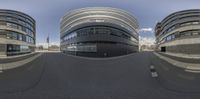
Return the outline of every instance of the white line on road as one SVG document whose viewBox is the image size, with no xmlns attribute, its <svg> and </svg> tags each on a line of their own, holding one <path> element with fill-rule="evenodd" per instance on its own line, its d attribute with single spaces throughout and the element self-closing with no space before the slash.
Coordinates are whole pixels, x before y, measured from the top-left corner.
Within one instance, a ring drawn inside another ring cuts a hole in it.
<svg viewBox="0 0 200 99">
<path fill-rule="evenodd" d="M 154 77 L 152 78 L 158 77 L 158 73 L 156 71 L 155 67 L 152 65 L 150 65 L 151 76 Z"/>
<path fill-rule="evenodd" d="M 151 74 L 153 78 L 158 77 L 158 76 L 157 72 L 152 72 Z"/>
</svg>

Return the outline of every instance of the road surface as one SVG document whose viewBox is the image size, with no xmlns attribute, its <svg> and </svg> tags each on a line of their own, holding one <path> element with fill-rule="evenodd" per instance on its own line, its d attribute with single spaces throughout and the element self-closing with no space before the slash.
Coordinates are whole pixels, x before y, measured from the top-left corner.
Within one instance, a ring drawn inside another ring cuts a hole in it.
<svg viewBox="0 0 200 99">
<path fill-rule="evenodd" d="M 131 55 L 110 59 L 99 59 L 83 58 L 70 56 L 60 53 L 45 53 L 35 60 L 19 68 L 6 71 L 0 74 L 0 99 L 200 99 L 200 93 L 199 74 L 189 73 L 183 70 L 170 65 L 170 64 L 160 59 L 151 52 L 144 52 L 142 53 L 136 53 Z M 150 68 L 151 64 L 155 67 L 158 77 L 153 78 L 151 75 Z"/>
</svg>

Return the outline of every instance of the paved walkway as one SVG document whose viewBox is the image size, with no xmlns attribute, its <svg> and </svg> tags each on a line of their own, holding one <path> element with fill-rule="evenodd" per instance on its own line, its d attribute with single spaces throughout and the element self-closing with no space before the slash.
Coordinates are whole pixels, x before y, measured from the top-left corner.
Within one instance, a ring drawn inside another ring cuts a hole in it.
<svg viewBox="0 0 200 99">
<path fill-rule="evenodd" d="M 190 54 L 176 53 L 165 52 L 162 54 L 165 54 L 173 56 L 182 58 L 195 59 L 200 59 L 200 55 L 197 54 L 193 55 L 195 54 Z"/>
<path fill-rule="evenodd" d="M 168 57 L 162 55 L 158 53 L 154 52 L 155 55 L 162 59 L 175 66 L 185 69 L 185 71 L 191 72 L 200 73 L 200 63 L 190 63 L 178 61 Z M 187 60 L 186 58 L 185 60 Z"/>
<path fill-rule="evenodd" d="M 39 54 L 36 54 L 27 58 L 28 59 L 23 59 L 18 61 L 14 61 L 5 63 L 0 63 L 0 71 L 11 69 L 13 69 L 24 65 L 34 60 L 40 56 L 41 56 L 41 53 L 37 53 Z"/>
</svg>

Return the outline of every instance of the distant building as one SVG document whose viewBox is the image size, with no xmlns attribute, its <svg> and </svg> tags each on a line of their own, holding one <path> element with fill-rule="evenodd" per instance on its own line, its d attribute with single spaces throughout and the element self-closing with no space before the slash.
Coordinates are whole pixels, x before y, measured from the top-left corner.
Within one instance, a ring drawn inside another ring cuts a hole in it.
<svg viewBox="0 0 200 99">
<path fill-rule="evenodd" d="M 140 49 L 139 47 L 140 51 L 140 52 L 145 51 L 154 51 L 155 49 L 155 45 L 149 45 L 143 44 L 145 45 L 140 45 Z"/>
<path fill-rule="evenodd" d="M 37 46 L 36 45 L 36 50 L 44 50 L 44 47 L 41 45 Z"/>
<path fill-rule="evenodd" d="M 140 52 L 145 51 L 155 51 L 155 39 L 151 37 L 147 38 L 149 37 L 140 37 L 139 42 L 139 50 Z"/>
<path fill-rule="evenodd" d="M 28 15 L 21 12 L 10 10 L 8 10 L 0 9 L 0 56 L 6 56 L 23 54 L 33 52 L 35 49 L 35 20 L 31 17 Z"/>
<path fill-rule="evenodd" d="M 157 51 L 166 52 L 180 53 L 187 54 L 200 54 L 200 9 L 194 9 L 192 10 L 187 10 L 176 12 L 171 14 L 165 18 L 160 22 L 156 25 L 155 32 L 157 48 Z"/>
<path fill-rule="evenodd" d="M 49 46 L 49 51 L 60 51 L 60 47 L 57 45 L 53 45 Z"/>
<path fill-rule="evenodd" d="M 138 28 L 139 28 L 137 20 L 135 18 L 125 11 L 120 9 L 105 7 L 90 7 L 88 8 L 83 8 L 71 11 L 64 16 L 62 17 L 61 22 L 60 32 L 61 46 L 61 51 L 66 53 L 69 54 L 81 56 L 94 57 L 109 57 L 123 55 L 138 52 Z"/>
</svg>

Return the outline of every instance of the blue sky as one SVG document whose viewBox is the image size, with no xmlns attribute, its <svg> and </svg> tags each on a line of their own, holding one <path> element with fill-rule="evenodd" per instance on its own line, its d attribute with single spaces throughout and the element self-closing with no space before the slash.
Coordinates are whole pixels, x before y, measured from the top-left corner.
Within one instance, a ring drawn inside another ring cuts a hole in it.
<svg viewBox="0 0 200 99">
<path fill-rule="evenodd" d="M 143 32 L 140 32 L 140 36 L 146 38 L 151 38 L 153 37 L 153 33 L 152 28 L 153 30 L 156 23 L 156 22 L 160 21 L 165 17 L 171 13 L 176 11 L 188 9 L 200 9 L 200 1 L 198 0 L 0 0 L 0 9 L 6 9 L 17 10 L 28 14 L 33 17 L 36 21 L 37 38 L 37 43 L 44 43 L 48 34 L 50 35 L 50 42 L 58 43 L 60 42 L 59 37 L 59 25 L 60 19 L 67 11 L 83 7 L 93 7 L 98 6 L 112 7 L 119 8 L 125 10 L 129 12 L 136 17 L 139 23 L 141 29 L 143 29 Z"/>
</svg>

